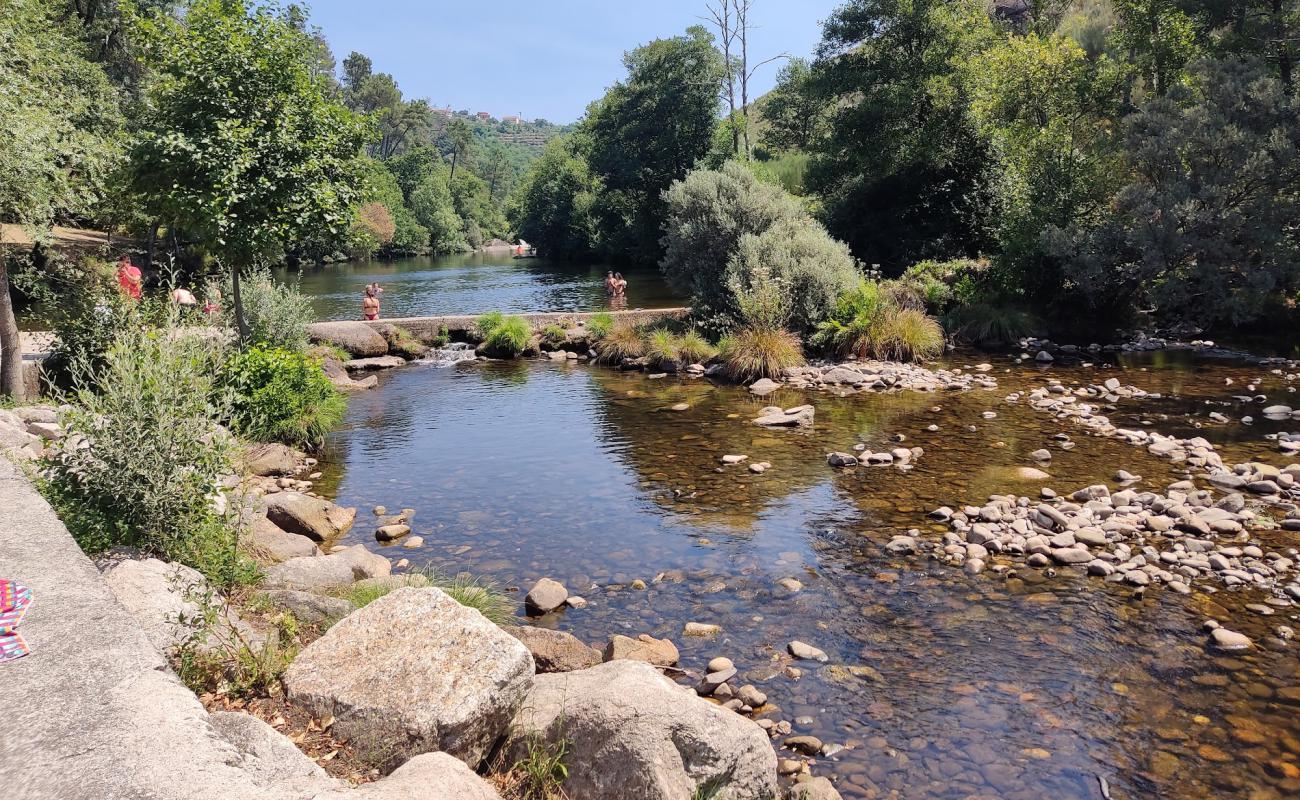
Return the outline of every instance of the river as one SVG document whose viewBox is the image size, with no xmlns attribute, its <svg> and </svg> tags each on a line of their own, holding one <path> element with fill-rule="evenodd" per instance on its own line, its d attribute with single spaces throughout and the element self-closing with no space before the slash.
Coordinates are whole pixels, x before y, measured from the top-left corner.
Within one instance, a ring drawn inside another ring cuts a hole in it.
<svg viewBox="0 0 1300 800">
<path fill-rule="evenodd" d="M 1237 419 L 1258 405 L 1232 398 L 1248 385 L 1271 402 L 1294 403 L 1293 383 L 1265 369 L 1233 360 L 1159 356 L 1045 366 L 987 354 L 959 353 L 945 360 L 950 368 L 991 361 L 998 389 L 936 394 L 909 392 L 850 394 L 788 389 L 759 401 L 740 388 L 693 379 L 618 372 L 577 363 L 471 361 L 444 368 L 419 363 L 381 375 L 378 389 L 352 397 L 345 427 L 330 438 L 322 491 L 362 510 L 350 540 L 437 570 L 485 575 L 518 594 L 542 576 L 560 580 L 591 604 L 533 622 L 572 632 L 599 647 L 613 634 L 667 636 L 681 648 L 683 666 L 699 670 L 711 656 L 727 655 L 776 708 L 767 715 L 843 749 L 813 765 L 848 798 L 1100 798 L 1103 779 L 1112 798 L 1300 797 L 1300 663 L 1296 648 L 1271 635 L 1279 624 L 1297 625 L 1294 606 L 1265 617 L 1244 609 L 1262 595 L 1197 586 L 1187 597 L 1155 587 L 1143 592 L 1062 569 L 970 574 L 922 555 L 896 556 L 883 547 L 893 536 L 913 529 L 937 538 L 947 528 L 926 517 L 937 506 L 981 505 L 993 493 L 1037 494 L 1044 484 L 1063 492 L 1110 480 L 1118 467 L 1146 477 L 1138 488 L 1162 491 L 1186 469 L 1119 440 L 1085 435 L 1072 423 L 1004 399 L 1053 379 L 1092 384 L 1114 376 L 1163 398 L 1119 401 L 1109 414 L 1117 424 L 1210 438 L 1229 464 L 1250 459 L 1288 464 L 1264 434 L 1286 429 L 1287 423 L 1213 424 L 1211 410 Z M 592 293 L 513 265 L 508 276 L 454 277 L 439 286 L 465 286 L 460 309 L 530 307 L 552 290 L 578 304 Z M 825 453 L 863 443 L 886 448 L 895 434 L 926 451 L 914 468 L 828 468 Z M 413 529 L 426 543 L 415 550 L 375 543 L 369 508 L 416 508 Z M 749 423 L 759 406 L 810 403 L 818 410 L 812 431 L 767 431 Z M 1261 644 L 1245 654 L 1222 655 L 1207 648 L 1202 623 L 1217 617 Z M 1064 431 L 1078 447 L 1055 452 L 1047 480 L 1021 480 L 1015 472 Z M 787 674 L 786 642 L 808 641 L 831 655 L 827 666 L 800 662 L 801 676 Z M 319 302 L 332 305 L 377 273 L 351 268 Z M 764 475 L 718 464 L 728 452 L 773 464 Z M 1268 532 L 1256 536 L 1265 548 L 1294 552 L 1296 534 Z M 684 637 L 688 620 L 722 626 L 715 640 Z M 434 268 L 387 273 L 395 282 L 441 280 Z M 521 288 L 492 302 L 475 286 L 494 283 Z M 410 300 L 409 310 L 454 308 L 440 297 Z"/>
<path fill-rule="evenodd" d="M 537 258 L 513 259 L 508 251 L 381 261 L 355 261 L 309 268 L 300 275 L 301 290 L 310 297 L 319 320 L 360 319 L 360 303 L 366 285 L 377 281 L 383 289 L 382 310 L 383 317 L 431 316 L 502 311 L 509 313 L 541 311 L 589 311 L 605 309 L 609 302 L 604 293 L 603 282 L 607 270 L 619 270 L 628 282 L 626 308 L 661 308 L 682 305 L 682 299 L 674 295 L 656 269 L 579 265 Z M 282 278 L 290 282 L 300 277 L 281 270 Z"/>
</svg>

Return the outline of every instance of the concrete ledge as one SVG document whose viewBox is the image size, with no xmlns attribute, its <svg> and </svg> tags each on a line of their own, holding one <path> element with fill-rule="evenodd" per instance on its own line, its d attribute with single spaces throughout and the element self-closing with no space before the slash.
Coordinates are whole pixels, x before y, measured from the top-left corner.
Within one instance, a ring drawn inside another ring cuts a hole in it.
<svg viewBox="0 0 1300 800">
<path fill-rule="evenodd" d="M 0 666 L 0 685 L 5 689 L 5 708 L 0 717 L 0 779 L 4 796 L 13 800 L 105 800 L 109 798 L 272 800 L 302 795 L 261 785 L 240 766 L 240 753 L 216 732 L 199 700 L 170 672 L 137 623 L 118 602 L 47 503 L 12 464 L 0 456 L 0 574 L 32 588 L 34 600 L 19 628 L 33 652 L 24 658 Z"/>
<path fill-rule="evenodd" d="M 544 312 L 523 313 L 515 315 L 528 320 L 534 329 L 563 321 L 588 320 L 600 313 L 610 313 L 617 320 L 641 324 L 663 319 L 682 319 L 690 314 L 691 309 L 686 307 L 658 309 L 641 309 L 607 312 Z M 468 315 L 453 315 L 429 317 L 391 318 L 365 323 L 375 328 L 385 324 L 402 327 L 422 340 L 428 341 L 437 336 L 442 327 L 454 334 L 471 330 L 481 314 Z"/>
</svg>

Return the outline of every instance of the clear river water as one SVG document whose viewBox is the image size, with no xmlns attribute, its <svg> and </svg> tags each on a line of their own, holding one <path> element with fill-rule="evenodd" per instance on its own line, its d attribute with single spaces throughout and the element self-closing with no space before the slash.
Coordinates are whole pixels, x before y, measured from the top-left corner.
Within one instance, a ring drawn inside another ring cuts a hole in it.
<svg viewBox="0 0 1300 800">
<path fill-rule="evenodd" d="M 330 438 L 321 492 L 362 510 L 350 539 L 419 566 L 486 576 L 521 596 L 540 577 L 557 578 L 591 604 L 530 622 L 567 630 L 598 647 L 613 634 L 668 636 L 681 648 L 683 667 L 698 670 L 714 655 L 725 655 L 771 698 L 771 716 L 845 749 L 812 765 L 848 798 L 1008 798 L 1012 800 L 1121 798 L 1279 798 L 1300 796 L 1300 647 L 1270 637 L 1277 624 L 1297 625 L 1295 607 L 1260 617 L 1244 607 L 1261 599 L 1255 591 L 1144 591 L 1071 573 L 1019 568 L 1012 577 L 966 573 L 923 556 L 894 556 L 883 547 L 893 535 L 913 528 L 938 537 L 945 528 L 925 516 L 933 507 L 981 504 L 991 493 L 1037 494 L 1043 485 L 1065 492 L 1110 479 L 1119 467 L 1145 477 L 1139 488 L 1160 489 L 1187 476 L 1181 467 L 1121 441 L 1084 435 L 1073 423 L 1003 400 L 1009 392 L 1041 386 L 1050 378 L 1092 384 L 1113 376 L 1164 398 L 1122 401 L 1108 413 L 1115 424 L 1210 438 L 1228 464 L 1254 459 L 1281 466 L 1289 462 L 1264 435 L 1288 428 L 1286 423 L 1214 424 L 1212 410 L 1236 419 L 1261 406 L 1232 399 L 1236 393 L 1267 394 L 1270 402 L 1296 403 L 1285 378 L 1242 362 L 1167 354 L 1044 367 L 1003 355 L 958 353 L 944 359 L 950 368 L 990 361 L 997 390 L 836 394 L 789 389 L 759 400 L 740 388 L 694 379 L 623 373 L 578 363 L 469 361 L 449 366 L 417 363 L 381 375 L 378 389 L 352 397 L 345 427 Z M 480 276 L 471 265 L 394 268 L 388 301 L 405 313 L 599 303 L 600 296 L 563 278 L 519 282 L 532 265 Z M 892 468 L 831 469 L 825 454 L 861 443 L 885 450 L 896 433 L 926 450 L 911 473 Z M 417 550 L 375 543 L 370 507 L 416 508 L 413 527 L 426 543 Z M 346 299 L 374 273 L 355 268 L 345 275 L 307 276 L 321 306 L 345 317 Z M 760 406 L 807 403 L 818 410 L 811 431 L 768 431 L 750 423 Z M 1261 645 L 1229 657 L 1207 649 L 1202 623 L 1219 618 Z M 1015 472 L 1064 430 L 1078 447 L 1056 452 L 1046 480 L 1021 480 Z M 826 666 L 801 661 L 802 677 L 787 677 L 786 642 L 807 641 L 831 655 Z M 773 464 L 764 475 L 718 464 L 728 452 Z M 1295 548 L 1296 533 L 1258 533 L 1266 550 Z M 688 620 L 722 626 L 714 640 L 682 636 Z M 485 284 L 517 287 L 503 296 L 478 291 Z M 418 286 L 446 286 L 437 296 L 413 296 Z M 792 592 L 778 581 L 795 577 L 804 587 Z"/>
</svg>

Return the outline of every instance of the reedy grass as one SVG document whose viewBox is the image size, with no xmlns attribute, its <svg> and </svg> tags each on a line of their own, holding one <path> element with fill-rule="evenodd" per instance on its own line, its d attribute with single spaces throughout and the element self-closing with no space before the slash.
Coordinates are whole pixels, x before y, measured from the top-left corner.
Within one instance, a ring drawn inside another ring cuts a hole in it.
<svg viewBox="0 0 1300 800">
<path fill-rule="evenodd" d="M 784 329 L 759 326 L 747 326 L 739 329 L 719 343 L 719 352 L 727 375 L 737 381 L 748 382 L 764 378 L 779 378 L 784 369 L 805 364 L 801 343 L 796 335 Z"/>
<path fill-rule="evenodd" d="M 597 346 L 598 355 L 597 362 L 606 365 L 616 366 L 622 363 L 625 359 L 641 357 L 645 352 L 645 343 L 641 331 L 635 326 L 629 323 L 618 323 L 600 341 Z"/>
</svg>

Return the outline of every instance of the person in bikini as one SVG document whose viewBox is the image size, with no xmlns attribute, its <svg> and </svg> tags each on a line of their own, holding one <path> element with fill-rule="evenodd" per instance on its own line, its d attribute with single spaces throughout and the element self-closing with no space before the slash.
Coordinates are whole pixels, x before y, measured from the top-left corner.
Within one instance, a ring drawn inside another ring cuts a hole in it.
<svg viewBox="0 0 1300 800">
<path fill-rule="evenodd" d="M 363 318 L 368 321 L 373 321 L 379 319 L 380 303 L 374 285 L 367 286 L 362 303 Z"/>
</svg>

